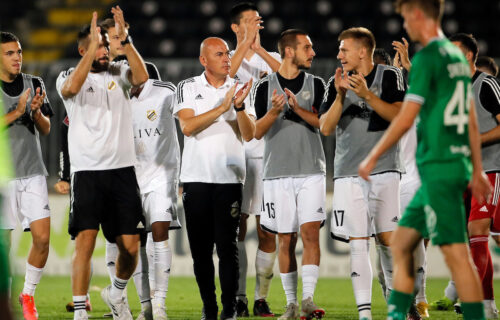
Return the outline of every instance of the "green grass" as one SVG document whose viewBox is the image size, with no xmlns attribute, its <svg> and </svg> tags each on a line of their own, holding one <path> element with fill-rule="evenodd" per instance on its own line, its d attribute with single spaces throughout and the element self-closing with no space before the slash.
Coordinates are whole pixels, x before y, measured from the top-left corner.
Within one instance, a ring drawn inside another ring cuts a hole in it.
<svg viewBox="0 0 500 320">
<path fill-rule="evenodd" d="M 315 297 L 315 302 L 326 310 L 326 319 L 348 319 L 357 320 L 358 317 L 350 279 L 322 278 L 318 282 Z M 44 276 L 36 291 L 35 297 L 40 320 L 45 319 L 72 319 L 74 314 L 66 312 L 65 306 L 72 298 L 69 276 Z M 195 279 L 190 277 L 171 277 L 167 299 L 167 311 L 169 319 L 199 319 L 202 306 Z M 101 316 L 109 311 L 100 296 L 100 289 L 108 285 L 109 281 L 108 277 L 97 276 L 92 279 L 91 290 L 91 300 L 93 309 L 91 313 L 92 319 L 108 319 Z M 282 314 L 286 303 L 280 279 L 276 276 L 272 283 L 269 301 L 272 310 L 277 314 Z M 386 307 L 379 284 L 374 280 L 373 287 L 373 303 L 372 307 L 373 319 L 385 319 L 386 313 Z M 427 296 L 429 301 L 433 301 L 441 297 L 448 279 L 429 279 L 427 286 Z M 129 301 L 135 317 L 140 310 L 140 305 L 133 285 L 129 285 L 128 291 Z M 20 308 L 17 302 L 17 296 L 21 290 L 24 278 L 15 277 L 13 291 L 14 299 L 14 308 L 20 316 Z M 431 319 L 454 319 L 461 318 L 453 312 L 447 312 L 431 311 Z M 248 296 L 252 301 L 255 278 L 249 278 L 247 289 Z M 500 291 L 500 281 L 496 280 L 494 284 L 496 293 Z M 246 319 L 263 319 L 250 317 Z M 301 292 L 299 278 L 299 293 Z M 250 302 L 250 309 L 254 302 Z"/>
</svg>

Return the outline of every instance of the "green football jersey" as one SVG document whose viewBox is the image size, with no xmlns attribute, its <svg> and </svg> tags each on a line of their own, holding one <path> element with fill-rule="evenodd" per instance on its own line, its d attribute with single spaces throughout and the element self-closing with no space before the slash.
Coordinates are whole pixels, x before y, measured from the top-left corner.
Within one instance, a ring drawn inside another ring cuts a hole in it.
<svg viewBox="0 0 500 320">
<path fill-rule="evenodd" d="M 409 76 L 409 88 L 404 100 L 417 102 L 422 105 L 417 121 L 417 138 L 418 142 L 416 156 L 418 166 L 426 164 L 447 161 L 465 161 L 470 168 L 470 152 L 468 130 L 468 113 L 472 97 L 471 90 L 471 78 L 469 65 L 461 51 L 446 38 L 436 38 L 416 54 L 412 60 L 412 67 Z"/>
<path fill-rule="evenodd" d="M 13 178 L 13 172 L 10 154 L 10 146 L 9 141 L 7 136 L 8 132 L 6 126 L 3 122 L 3 117 L 0 117 L 0 188 L 4 186 L 7 182 Z M 2 104 L 2 100 L 0 97 L 0 110 L 3 110 Z"/>
</svg>

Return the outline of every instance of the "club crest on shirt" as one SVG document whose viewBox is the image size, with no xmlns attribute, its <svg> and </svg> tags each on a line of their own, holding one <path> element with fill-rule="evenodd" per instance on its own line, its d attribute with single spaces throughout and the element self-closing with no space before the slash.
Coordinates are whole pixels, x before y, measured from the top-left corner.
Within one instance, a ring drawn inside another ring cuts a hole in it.
<svg viewBox="0 0 500 320">
<path fill-rule="evenodd" d="M 153 121 L 157 119 L 157 114 L 155 110 L 147 110 L 147 118 L 151 121 Z"/>
<path fill-rule="evenodd" d="M 302 91 L 302 95 L 301 93 L 303 99 L 308 100 L 311 98 L 311 94 L 310 91 L 304 91 L 303 93 Z"/>
<path fill-rule="evenodd" d="M 108 85 L 108 90 L 112 90 L 116 88 L 116 83 L 113 81 L 111 81 Z"/>
</svg>

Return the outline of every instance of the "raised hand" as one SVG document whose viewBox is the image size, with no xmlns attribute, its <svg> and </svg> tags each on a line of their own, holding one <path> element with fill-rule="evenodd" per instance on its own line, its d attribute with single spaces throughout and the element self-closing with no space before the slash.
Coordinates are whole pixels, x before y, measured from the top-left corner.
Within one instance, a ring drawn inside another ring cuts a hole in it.
<svg viewBox="0 0 500 320">
<path fill-rule="evenodd" d="M 100 35 L 101 29 L 97 25 L 98 13 L 95 11 L 94 10 L 91 22 L 90 33 L 90 42 L 97 48 L 99 45 L 101 38 L 101 33 Z"/>
<path fill-rule="evenodd" d="M 17 105 L 16 108 L 17 117 L 19 117 L 23 115 L 26 111 L 26 106 L 31 90 L 31 88 L 29 88 L 25 90 L 20 97 Z"/>
<path fill-rule="evenodd" d="M 348 77 L 348 79 L 350 87 L 349 88 L 354 92 L 361 98 L 366 98 L 369 92 L 365 78 L 360 74 L 354 74 Z"/>
<path fill-rule="evenodd" d="M 36 89 L 36 93 L 31 102 L 30 107 L 31 111 L 34 112 L 35 112 L 40 109 L 43 104 L 46 94 L 46 92 L 41 90 L 40 87 Z M 42 94 L 39 93 L 42 92 Z"/>
<path fill-rule="evenodd" d="M 276 114 L 274 115 L 278 115 L 283 111 L 286 100 L 285 99 L 285 95 L 283 94 L 278 95 L 276 89 L 274 89 L 271 97 L 272 107 L 269 111 L 270 112 Z"/>
<path fill-rule="evenodd" d="M 284 90 L 286 95 L 288 99 L 288 103 L 293 112 L 294 111 L 301 106 L 299 106 L 296 96 L 288 89 L 286 87 Z"/>
<path fill-rule="evenodd" d="M 411 67 L 411 63 L 409 57 L 409 44 L 407 40 L 403 37 L 402 42 L 398 41 L 393 41 L 392 43 L 394 50 L 396 50 L 398 56 L 399 62 L 402 67 L 408 71 L 410 71 Z"/>
<path fill-rule="evenodd" d="M 254 51 L 257 51 L 261 49 L 262 47 L 261 48 L 260 37 L 260 33 L 257 33 L 255 37 L 255 39 L 250 48 Z"/>
<path fill-rule="evenodd" d="M 342 72 L 342 68 L 338 68 L 336 69 L 335 78 L 335 83 L 334 81 L 335 88 L 338 93 L 342 95 L 346 95 L 345 94 L 348 88 L 349 90 L 348 76 L 347 71 Z"/>
<path fill-rule="evenodd" d="M 233 99 L 234 100 L 234 104 L 236 108 L 240 108 L 244 101 L 248 95 L 252 87 L 253 79 L 251 79 L 241 88 L 240 88 L 236 94 Z"/>
<path fill-rule="evenodd" d="M 243 23 L 245 30 L 244 37 L 244 41 L 246 41 L 251 42 L 253 45 L 258 34 L 260 29 L 264 29 L 263 28 L 260 24 L 262 22 L 262 18 L 260 16 L 256 16 L 254 17 L 248 18 L 243 21 Z"/>
<path fill-rule="evenodd" d="M 236 82 L 227 92 L 221 105 L 223 109 L 223 112 L 225 112 L 229 110 L 231 106 L 238 82 Z"/>
<path fill-rule="evenodd" d="M 115 28 L 118 36 L 121 41 L 125 40 L 128 35 L 128 32 L 126 28 L 125 23 L 123 12 L 119 6 L 117 6 L 111 8 L 111 13 L 113 14 L 113 18 L 115 22 Z"/>
</svg>

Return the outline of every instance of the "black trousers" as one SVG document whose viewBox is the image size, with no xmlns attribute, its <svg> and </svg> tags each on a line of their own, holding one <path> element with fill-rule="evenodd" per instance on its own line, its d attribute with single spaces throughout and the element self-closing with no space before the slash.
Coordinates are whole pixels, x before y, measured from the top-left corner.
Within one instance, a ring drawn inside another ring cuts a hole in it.
<svg viewBox="0 0 500 320">
<path fill-rule="evenodd" d="M 188 237 L 193 261 L 195 275 L 206 314 L 210 315 L 217 314 L 217 305 L 215 291 L 215 274 L 213 260 L 213 249 L 215 244 L 219 261 L 219 275 L 222 294 L 221 299 L 224 311 L 226 315 L 234 313 L 236 306 L 236 295 L 238 288 L 238 280 L 239 274 L 238 263 L 237 235 L 240 217 L 242 194 L 242 184 L 183 183 L 183 199 Z"/>
</svg>

